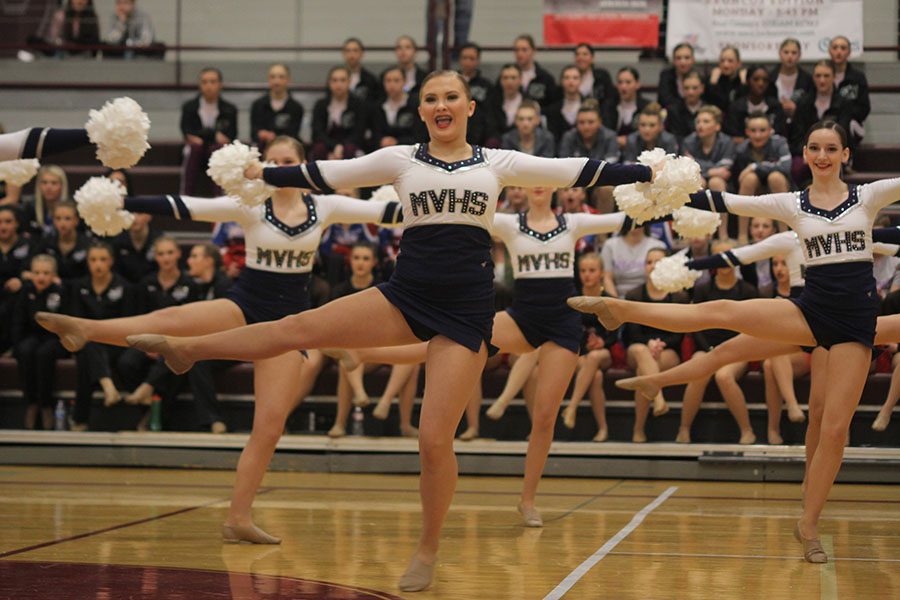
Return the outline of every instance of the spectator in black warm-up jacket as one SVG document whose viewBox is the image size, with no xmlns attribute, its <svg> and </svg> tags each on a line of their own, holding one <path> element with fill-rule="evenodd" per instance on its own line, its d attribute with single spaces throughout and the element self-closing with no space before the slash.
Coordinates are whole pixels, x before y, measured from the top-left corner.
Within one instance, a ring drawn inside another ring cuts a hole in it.
<svg viewBox="0 0 900 600">
<path fill-rule="evenodd" d="M 34 254 L 46 254 L 52 256 L 56 262 L 56 272 L 64 287 L 72 285 L 74 281 L 83 277 L 87 274 L 87 251 L 91 242 L 89 237 L 78 230 L 79 220 L 77 209 L 74 203 L 67 201 L 62 201 L 54 206 L 52 214 L 53 222 L 53 229 L 51 233 L 45 235 L 34 247 Z"/>
<path fill-rule="evenodd" d="M 459 60 L 460 72 L 469 85 L 470 92 L 476 103 L 475 111 L 469 119 L 467 130 L 467 141 L 471 144 L 492 147 L 498 147 L 499 143 L 498 127 L 490 110 L 488 102 L 493 90 L 493 84 L 481 74 L 480 67 L 481 48 L 477 44 L 470 42 L 463 45 L 459 51 Z"/>
<path fill-rule="evenodd" d="M 35 312 L 64 313 L 66 306 L 66 298 L 63 287 L 53 282 L 57 276 L 55 259 L 48 255 L 40 254 L 32 258 L 30 266 L 30 279 L 24 283 L 19 293 L 11 317 L 10 327 L 13 346 L 13 354 L 16 359 L 24 397 L 27 405 L 25 423 L 27 429 L 35 429 L 39 408 L 43 429 L 54 429 L 54 389 L 56 360 L 69 356 L 56 336 L 39 326 L 34 319 Z"/>
<path fill-rule="evenodd" d="M 850 42 L 846 36 L 837 36 L 831 39 L 829 47 L 829 53 L 835 69 L 835 85 L 839 96 L 851 106 L 851 127 L 848 131 L 854 139 L 854 145 L 858 144 L 863 135 L 863 124 L 871 110 L 868 82 L 865 74 L 848 62 L 851 52 Z"/>
<path fill-rule="evenodd" d="M 311 160 L 354 158 L 362 152 L 366 115 L 365 105 L 349 92 L 350 73 L 345 66 L 334 67 L 329 71 L 327 83 L 328 89 L 326 96 L 315 103 L 313 111 Z"/>
<path fill-rule="evenodd" d="M 30 246 L 27 240 L 18 234 L 18 213 L 11 205 L 0 206 L 0 323 L 4 324 L 0 329 L 0 354 L 5 353 L 12 345 L 10 322 L 17 295 L 23 286 L 22 273 L 27 267 L 27 261 L 30 254 Z"/>
<path fill-rule="evenodd" d="M 344 41 L 342 48 L 342 56 L 344 60 L 344 66 L 350 71 L 350 88 L 352 94 L 364 103 L 375 102 L 380 95 L 380 86 L 376 76 L 362 65 L 362 61 L 365 50 L 363 43 L 358 38 L 350 37 Z"/>
<path fill-rule="evenodd" d="M 594 65 L 594 57 L 595 53 L 593 47 L 586 43 L 582 43 L 577 45 L 574 51 L 574 64 L 580 72 L 581 78 L 579 90 L 584 98 L 593 98 L 602 104 L 608 102 L 615 102 L 617 98 L 617 92 L 609 72 L 605 69 Z"/>
<path fill-rule="evenodd" d="M 632 67 L 624 67 L 617 72 L 616 81 L 617 94 L 603 102 L 601 108 L 602 118 L 607 127 L 615 131 L 620 148 L 624 147 L 627 136 L 635 132 L 638 125 L 638 115 L 650 102 L 639 94 L 640 86 L 640 76 L 638 71 Z"/>
<path fill-rule="evenodd" d="M 221 94 L 223 83 L 222 73 L 218 68 L 206 67 L 199 73 L 199 94 L 182 105 L 180 126 L 185 142 L 182 182 L 182 193 L 195 196 L 203 186 L 207 187 L 206 193 L 216 194 L 215 188 L 206 174 L 207 164 L 211 153 L 223 145 L 230 143 L 238 137 L 238 111 L 236 106 L 222 99 Z"/>
<path fill-rule="evenodd" d="M 576 66 L 568 66 L 562 70 L 560 78 L 560 87 L 562 94 L 561 98 L 546 108 L 543 112 L 546 118 L 547 128 L 554 138 L 555 143 L 558 143 L 564 134 L 575 126 L 577 114 L 583 100 L 583 96 L 579 90 L 582 75 Z"/>
<path fill-rule="evenodd" d="M 706 101 L 720 108 L 723 112 L 727 113 L 730 105 L 739 97 L 746 95 L 747 70 L 742 67 L 739 49 L 732 45 L 727 45 L 720 50 L 718 66 L 712 70 L 706 84 Z"/>
<path fill-rule="evenodd" d="M 696 64 L 693 47 L 688 43 L 680 43 L 674 47 L 672 59 L 672 66 L 662 70 L 659 77 L 658 88 L 658 101 L 661 106 L 667 107 L 673 104 L 683 97 L 683 81 L 685 76 L 693 70 Z"/>
<path fill-rule="evenodd" d="M 667 106 L 667 114 L 665 124 L 666 130 L 675 135 L 679 142 L 695 131 L 695 119 L 700 109 L 703 105 L 704 85 L 701 77 L 697 71 L 692 71 L 683 76 L 682 87 L 682 95 L 674 100 L 672 104 Z"/>
<path fill-rule="evenodd" d="M 534 60 L 535 50 L 534 38 L 528 34 L 518 35 L 514 42 L 515 61 L 521 71 L 522 81 L 522 90 L 524 95 L 536 101 L 545 109 L 559 98 L 559 91 L 554 77 Z"/>
<path fill-rule="evenodd" d="M 411 144 L 417 141 L 417 124 L 420 120 L 417 111 L 417 98 L 403 91 L 403 73 L 399 68 L 393 67 L 382 72 L 382 80 L 384 92 L 384 100 L 378 105 L 371 108 L 371 150 L 401 144 Z"/>
<path fill-rule="evenodd" d="M 74 316 L 92 319 L 109 319 L 135 315 L 136 301 L 134 288 L 121 276 L 112 271 L 114 260 L 113 249 L 106 244 L 96 243 L 89 248 L 87 261 L 90 274 L 76 283 L 72 293 L 71 312 Z M 110 406 L 119 402 L 121 398 L 114 380 L 114 365 L 125 351 L 125 348 L 92 342 L 88 342 L 75 356 L 77 369 L 76 399 L 73 414 L 72 430 L 85 431 L 89 423 L 93 390 L 98 383 L 103 393 L 105 406 Z"/>
<path fill-rule="evenodd" d="M 251 107 L 251 136 L 253 141 L 259 145 L 260 151 L 264 150 L 266 145 L 279 136 L 285 135 L 298 139 L 304 113 L 304 108 L 291 95 L 288 88 L 290 84 L 290 71 L 286 65 L 279 63 L 269 66 L 267 77 L 269 92 L 255 100 Z"/>
<path fill-rule="evenodd" d="M 762 113 L 766 115 L 775 133 L 782 136 L 787 136 L 787 126 L 785 116 L 780 102 L 776 97 L 767 95 L 770 85 L 770 76 L 768 71 L 762 66 L 748 68 L 748 79 L 747 94 L 738 98 L 731 103 L 727 113 L 724 129 L 725 133 L 733 137 L 736 143 L 744 140 L 744 129 L 747 117 L 753 113 Z"/>
</svg>

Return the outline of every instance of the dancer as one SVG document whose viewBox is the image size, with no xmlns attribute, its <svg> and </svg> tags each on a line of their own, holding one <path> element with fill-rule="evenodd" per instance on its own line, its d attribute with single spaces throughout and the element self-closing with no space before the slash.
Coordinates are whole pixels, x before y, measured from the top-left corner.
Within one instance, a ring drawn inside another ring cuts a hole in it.
<svg viewBox="0 0 900 600">
<path fill-rule="evenodd" d="M 522 355 L 513 367 L 504 393 L 488 410 L 488 418 L 499 419 L 512 398 L 525 383 L 537 364 L 537 383 L 526 460 L 522 494 L 517 508 L 528 527 L 540 527 L 544 524 L 535 504 L 537 489 L 548 454 L 560 405 L 576 367 L 582 339 L 582 317 L 566 306 L 565 300 L 577 293 L 574 285 L 575 243 L 585 235 L 626 231 L 634 224 L 624 213 L 597 215 L 582 213 L 564 213 L 557 215 L 551 209 L 551 189 L 537 187 L 527 190 L 529 210 L 515 214 L 495 214 L 493 235 L 504 242 L 511 258 L 515 283 L 512 307 L 495 314 L 490 342 L 504 352 Z M 426 359 L 426 345 L 419 344 L 411 347 L 363 349 L 357 352 L 349 351 L 350 367 L 359 362 L 413 363 Z"/>
<path fill-rule="evenodd" d="M 780 354 L 792 352 L 799 346 L 821 346 L 828 350 L 827 364 L 832 365 L 825 378 L 824 406 L 819 442 L 809 464 L 803 515 L 795 527 L 795 536 L 802 542 L 806 561 L 819 563 L 828 561 L 818 536 L 818 521 L 842 459 L 847 432 L 868 374 L 871 348 L 874 344 L 878 302 L 872 270 L 872 224 L 879 210 L 893 203 L 900 192 L 900 179 L 883 180 L 861 186 L 846 185 L 840 178 L 841 165 L 850 159 L 846 130 L 832 120 L 816 123 L 807 134 L 803 155 L 814 176 L 811 186 L 802 192 L 750 197 L 708 191 L 692 195 L 691 207 L 752 216 L 768 216 L 788 223 L 802 239 L 807 267 L 806 286 L 798 298 L 711 302 L 703 306 L 685 305 L 647 305 L 614 299 L 578 298 L 570 300 L 571 305 L 587 312 L 596 312 L 607 328 L 628 320 L 674 331 L 694 331 L 709 328 L 727 328 L 782 344 Z"/>
<path fill-rule="evenodd" d="M 393 183 L 402 201 L 405 225 L 397 266 L 389 282 L 305 313 L 228 332 L 199 337 L 179 338 L 154 335 L 136 336 L 129 341 L 137 347 L 163 353 L 173 371 L 185 371 L 194 361 L 210 358 L 259 359 L 301 348 L 333 347 L 352 348 L 409 344 L 430 339 L 426 364 L 427 387 L 420 419 L 421 493 L 423 508 L 423 532 L 409 567 L 399 581 L 402 591 L 424 590 L 432 580 L 440 532 L 456 486 L 457 466 L 452 446 L 455 429 L 487 357 L 494 314 L 490 231 L 499 193 L 504 185 L 565 187 L 620 184 L 631 181 L 651 181 L 652 169 L 638 165 L 612 165 L 585 158 L 559 159 L 537 158 L 511 151 L 485 149 L 466 143 L 467 121 L 476 108 L 464 80 L 457 72 L 433 72 L 421 86 L 419 113 L 431 138 L 427 144 L 388 147 L 354 160 L 317 162 L 299 167 L 269 168 L 250 167 L 245 174 L 277 186 L 328 188 L 374 186 Z"/>
<path fill-rule="evenodd" d="M 309 196 L 294 188 L 279 190 L 261 206 L 249 208 L 228 197 L 210 199 L 181 196 L 141 196 L 125 198 L 125 208 L 132 211 L 167 215 L 182 219 L 217 222 L 234 221 L 241 225 L 246 236 L 247 262 L 236 284 L 231 287 L 226 298 L 192 303 L 133 317 L 100 321 L 63 317 L 42 313 L 38 315 L 39 324 L 59 335 L 64 346 L 75 352 L 88 341 L 124 346 L 128 335 L 145 331 L 186 335 L 212 333 L 259 322 L 272 321 L 309 307 L 308 282 L 322 234 L 331 223 L 395 223 L 400 213 L 397 202 L 362 201 L 336 196 Z M 251 513 L 252 502 L 286 422 L 305 386 L 310 387 L 317 371 L 310 374 L 300 353 L 286 351 L 254 363 L 254 386 L 257 399 L 251 436 L 240 457 L 230 510 L 223 527 L 223 539 L 228 542 L 279 543 L 279 538 L 270 535 L 253 524 Z M 304 160 L 303 147 L 293 138 L 277 137 L 267 147 L 266 160 L 285 166 L 299 165 Z"/>
<path fill-rule="evenodd" d="M 0 135 L 0 161 L 9 161 L 19 159 L 39 159 L 70 150 L 86 146 L 91 144 L 86 129 L 66 129 L 34 127 Z"/>
</svg>

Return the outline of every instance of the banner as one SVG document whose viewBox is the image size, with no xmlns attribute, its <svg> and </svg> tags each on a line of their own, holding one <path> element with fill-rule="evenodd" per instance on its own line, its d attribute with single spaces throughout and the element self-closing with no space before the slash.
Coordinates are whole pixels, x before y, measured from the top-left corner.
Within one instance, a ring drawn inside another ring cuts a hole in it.
<svg viewBox="0 0 900 600">
<path fill-rule="evenodd" d="M 862 53 L 863 39 L 863 0 L 670 0 L 667 23 L 666 48 L 667 56 L 671 56 L 675 45 L 686 41 L 692 45 L 698 62 L 717 62 L 721 47 L 734 44 L 740 51 L 743 62 L 756 61 L 777 62 L 779 46 L 786 37 L 800 40 L 803 62 L 828 58 L 828 46 L 831 38 L 841 34 L 851 41 L 852 54 L 857 57 Z"/>
<path fill-rule="evenodd" d="M 642 48 L 656 48 L 659 43 L 659 22 L 660 0 L 544 0 L 544 44 L 549 45 L 573 45 L 584 42 L 598 47 L 607 46 L 616 46 Z"/>
</svg>

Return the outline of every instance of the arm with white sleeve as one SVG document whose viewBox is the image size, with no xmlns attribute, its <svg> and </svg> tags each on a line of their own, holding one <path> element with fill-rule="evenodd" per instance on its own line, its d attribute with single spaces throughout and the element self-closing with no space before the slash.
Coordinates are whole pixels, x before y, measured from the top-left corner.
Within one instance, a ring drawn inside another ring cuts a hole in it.
<svg viewBox="0 0 900 600">
<path fill-rule="evenodd" d="M 394 226 L 402 222 L 402 213 L 400 203 L 396 201 L 365 200 L 339 195 L 313 195 L 320 212 L 320 217 L 324 226 L 336 223 L 344 224 L 371 223 Z"/>
<path fill-rule="evenodd" d="M 773 235 L 761 241 L 707 257 L 692 260 L 687 263 L 688 268 L 701 271 L 716 268 L 735 268 L 743 265 L 747 265 L 779 255 L 788 255 L 798 244 L 796 233 L 789 231 Z"/>
<path fill-rule="evenodd" d="M 65 129 L 36 127 L 0 135 L 0 161 L 8 161 L 20 159 L 40 159 L 44 157 L 85 146 L 91 145 L 87 131 L 83 129 Z"/>
<path fill-rule="evenodd" d="M 747 196 L 707 190 L 690 194 L 690 202 L 686 205 L 696 209 L 719 213 L 726 213 L 749 217 L 763 217 L 783 221 L 792 226 L 792 219 L 797 213 L 797 197 L 795 193 L 780 193 L 755 196 Z"/>
<path fill-rule="evenodd" d="M 569 221 L 572 225 L 573 234 L 575 238 L 598 234 L 620 233 L 624 234 L 634 228 L 634 221 L 623 212 L 615 212 L 607 214 L 598 214 L 576 213 L 568 215 Z"/>
<path fill-rule="evenodd" d="M 345 188 L 375 187 L 393 183 L 411 163 L 412 146 L 393 146 L 380 149 L 361 157 L 345 160 L 314 161 L 296 166 L 272 167 L 264 168 L 262 176 L 266 183 L 276 187 L 295 187 L 308 189 L 327 194 L 333 193 L 335 189 Z"/>
<path fill-rule="evenodd" d="M 872 234 L 873 242 L 877 243 L 875 251 L 878 252 L 877 247 L 878 243 L 882 243 L 886 245 L 895 245 L 900 244 L 900 227 L 886 227 L 882 228 L 877 228 L 873 229 Z"/>
<path fill-rule="evenodd" d="M 858 191 L 861 200 L 871 213 L 882 209 L 900 200 L 900 178 L 892 178 L 890 179 L 885 179 L 862 185 Z"/>
<path fill-rule="evenodd" d="M 520 152 L 503 150 L 492 150 L 486 152 L 493 168 L 504 186 L 539 187 L 561 188 L 574 187 L 612 186 L 630 183 L 651 181 L 653 174 L 650 167 L 639 164 L 608 163 L 586 158 L 547 158 L 531 156 Z"/>
</svg>

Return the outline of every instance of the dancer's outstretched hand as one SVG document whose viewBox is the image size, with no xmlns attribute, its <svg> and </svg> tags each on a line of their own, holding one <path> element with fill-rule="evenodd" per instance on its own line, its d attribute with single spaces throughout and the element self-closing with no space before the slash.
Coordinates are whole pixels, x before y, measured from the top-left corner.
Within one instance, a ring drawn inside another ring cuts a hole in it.
<svg viewBox="0 0 900 600">
<path fill-rule="evenodd" d="M 251 180 L 261 179 L 263 174 L 263 166 L 260 164 L 253 164 L 245 169 L 244 173 L 244 177 Z"/>
</svg>

